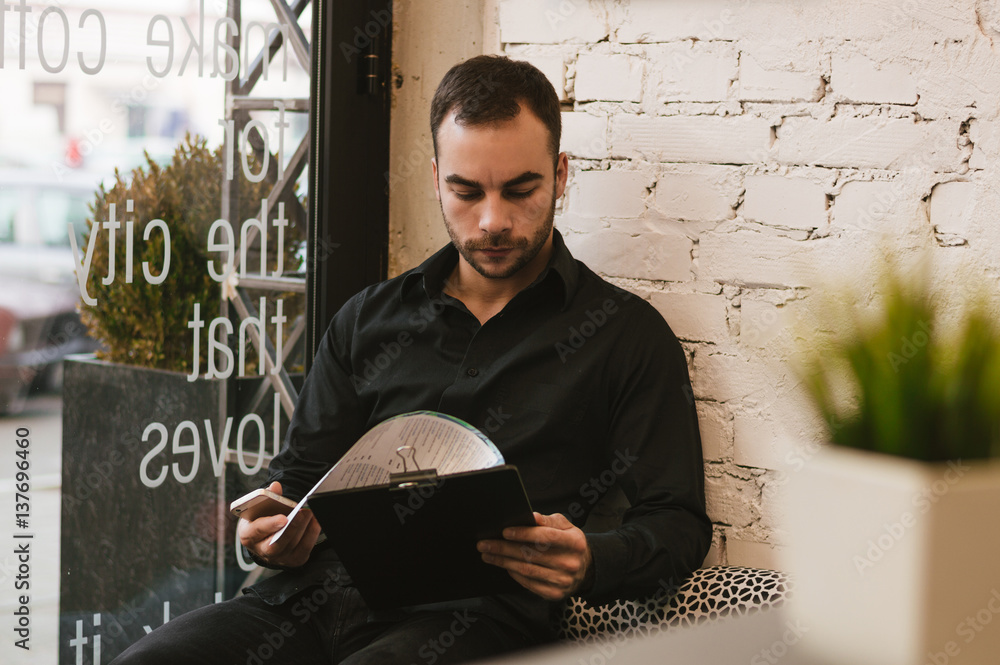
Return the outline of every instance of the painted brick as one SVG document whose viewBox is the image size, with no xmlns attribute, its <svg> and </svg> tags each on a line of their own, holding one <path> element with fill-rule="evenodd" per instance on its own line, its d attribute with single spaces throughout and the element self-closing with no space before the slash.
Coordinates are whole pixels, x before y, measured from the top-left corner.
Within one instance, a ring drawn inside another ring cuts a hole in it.
<svg viewBox="0 0 1000 665">
<path fill-rule="evenodd" d="M 971 182 L 956 181 L 938 184 L 933 188 L 930 200 L 930 221 L 936 232 L 967 236 L 975 201 L 975 184 Z"/>
<path fill-rule="evenodd" d="M 870 168 L 900 170 L 909 167 L 937 171 L 955 171 L 963 161 L 957 143 L 959 125 L 957 121 L 914 122 L 910 120 L 879 117 L 836 117 L 828 122 L 802 117 L 785 118 L 777 133 L 777 157 L 781 163 L 852 168 Z"/>
<path fill-rule="evenodd" d="M 874 3 L 861 0 L 845 0 L 841 2 L 814 2 L 790 8 L 789 3 L 778 1 L 718 0 L 633 0 L 626 4 L 625 17 L 615 33 L 619 41 L 648 43 L 697 38 L 703 41 L 745 39 L 763 43 L 786 41 L 790 35 L 807 35 L 814 40 L 880 40 L 896 50 L 912 45 L 915 31 L 931 35 L 971 37 L 968 5 L 961 3 L 934 3 L 906 2 Z"/>
<path fill-rule="evenodd" d="M 721 295 L 689 293 L 652 293 L 650 303 L 661 313 L 675 334 L 681 339 L 693 341 L 715 341 L 725 339 L 729 336 L 728 328 L 727 299 Z"/>
<path fill-rule="evenodd" d="M 1000 161 L 1000 122 L 977 119 L 970 123 L 969 137 L 973 143 L 973 150 L 969 160 L 969 167 L 973 169 L 983 169 Z"/>
<path fill-rule="evenodd" d="M 884 103 L 913 105 L 917 103 L 917 90 L 911 67 L 898 63 L 875 63 L 860 54 L 848 56 L 833 56 L 832 64 L 831 88 L 836 99 L 850 102 L 880 104 Z"/>
<path fill-rule="evenodd" d="M 751 117 L 691 116 L 658 117 L 643 115 L 622 115 L 612 117 L 611 134 L 612 153 L 616 156 L 662 162 L 699 162 L 721 164 L 749 164 L 767 159 L 770 141 L 770 126 L 766 120 Z"/>
<path fill-rule="evenodd" d="M 585 159 L 601 159 L 609 156 L 609 149 L 607 139 L 608 118 L 579 112 L 565 112 L 561 114 L 562 122 L 561 150 L 567 152 L 570 157 Z"/>
<path fill-rule="evenodd" d="M 613 55 L 583 54 L 577 59 L 574 92 L 576 101 L 591 101 L 595 100 L 639 102 L 642 98 L 644 69 L 644 62 L 639 58 L 627 55 Z"/>
<path fill-rule="evenodd" d="M 725 475 L 720 476 L 706 475 L 705 482 L 706 508 L 711 520 L 739 528 L 749 527 L 759 519 L 759 488 L 754 480 Z"/>
<path fill-rule="evenodd" d="M 744 203 L 740 210 L 744 218 L 769 225 L 806 230 L 820 228 L 826 226 L 828 219 L 826 194 L 822 186 L 810 180 L 776 175 L 756 175 L 746 177 Z"/>
<path fill-rule="evenodd" d="M 612 171 L 579 171 L 574 174 L 570 188 L 568 212 L 578 215 L 592 217 L 628 218 L 641 216 L 645 211 L 645 199 L 650 182 L 650 176 L 641 172 L 618 170 Z"/>
<path fill-rule="evenodd" d="M 616 34 L 618 41 L 625 43 L 648 43 L 698 39 L 704 41 L 716 39 L 732 39 L 735 34 L 736 18 L 733 8 L 734 3 L 728 0 L 670 0 L 670 2 L 638 1 L 628 3 L 625 17 Z"/>
<path fill-rule="evenodd" d="M 734 463 L 743 466 L 770 469 L 778 469 L 783 468 L 784 449 L 778 440 L 778 429 L 774 423 L 759 416 L 748 415 L 737 413 L 734 419 Z"/>
<path fill-rule="evenodd" d="M 719 461 L 732 456 L 733 440 L 733 429 L 732 420 L 726 408 L 718 403 L 699 401 L 696 404 L 704 460 Z"/>
<path fill-rule="evenodd" d="M 722 281 L 750 286 L 789 287 L 810 285 L 817 271 L 814 255 L 822 244 L 824 240 L 799 241 L 746 230 L 741 230 L 728 233 L 707 233 L 700 238 L 698 278 L 709 281 Z"/>
<path fill-rule="evenodd" d="M 773 69 L 762 66 L 754 56 L 742 51 L 739 61 L 739 100 L 746 101 L 814 102 L 819 100 L 825 92 L 825 85 L 819 71 L 800 71 L 792 69 Z"/>
<path fill-rule="evenodd" d="M 693 244 L 690 238 L 678 232 L 668 231 L 663 233 L 649 232 L 636 235 L 613 230 L 608 230 L 589 234 L 575 234 L 566 236 L 565 240 L 574 256 L 596 271 L 609 276 L 670 281 L 688 281 L 691 277 L 692 260 L 691 253 Z"/>
<path fill-rule="evenodd" d="M 742 187 L 740 170 L 731 167 L 708 165 L 674 166 L 664 166 L 657 180 L 654 199 L 656 209 L 668 219 L 714 221 L 730 219 L 736 215 L 734 210 Z"/>
<path fill-rule="evenodd" d="M 774 534 L 781 531 L 787 524 L 786 512 L 788 507 L 787 500 L 787 493 L 784 489 L 788 476 L 785 472 L 779 471 L 769 473 L 762 477 L 761 500 L 761 519 L 758 526 L 763 533 Z M 780 541 L 779 539 L 779 548 L 771 554 L 781 554 Z M 755 538 L 748 539 L 755 542 Z"/>
<path fill-rule="evenodd" d="M 768 382 L 769 378 L 763 362 L 753 358 L 749 359 L 722 353 L 703 352 L 695 354 L 694 363 L 691 375 L 693 387 L 696 398 L 724 402 L 737 401 L 748 397 L 769 394 L 774 392 Z"/>
<path fill-rule="evenodd" d="M 768 570 L 780 570 L 785 563 L 782 557 L 782 550 L 774 545 L 741 539 L 731 535 L 726 540 L 728 565 L 758 568 Z"/>
<path fill-rule="evenodd" d="M 761 300 L 754 299 L 745 294 L 741 297 L 740 316 L 740 331 L 739 340 L 741 345 L 756 349 L 766 349 L 785 332 L 790 324 L 783 310 L 775 304 Z"/>
<path fill-rule="evenodd" d="M 844 184 L 839 194 L 835 197 L 832 209 L 832 222 L 838 228 L 856 228 L 874 232 L 887 233 L 894 232 L 906 223 L 903 217 L 908 197 L 913 196 L 912 192 L 908 192 L 900 182 L 869 181 L 853 181 Z"/>
<path fill-rule="evenodd" d="M 523 60 L 529 62 L 541 71 L 551 83 L 556 91 L 560 100 L 567 100 L 566 87 L 566 65 L 564 60 L 561 56 L 517 55 L 512 58 L 519 60 Z"/>
<path fill-rule="evenodd" d="M 543 43 L 578 42 L 592 43 L 600 41 L 608 35 L 608 27 L 598 3 L 593 3 L 586 0 L 499 0 L 499 14 L 500 40 L 505 43 Z"/>
<path fill-rule="evenodd" d="M 650 47 L 646 48 L 646 57 L 652 62 L 650 79 L 654 79 L 658 103 L 681 102 L 713 102 L 728 100 L 732 82 L 737 78 L 738 66 L 738 54 L 732 44 L 726 43 L 686 42 L 684 43 Z"/>
<path fill-rule="evenodd" d="M 607 223 L 596 217 L 591 217 L 584 215 L 578 215 L 570 213 L 563 213 L 557 215 L 555 219 L 555 225 L 562 231 L 570 230 L 576 233 L 588 233 L 597 232 L 607 228 Z"/>
</svg>

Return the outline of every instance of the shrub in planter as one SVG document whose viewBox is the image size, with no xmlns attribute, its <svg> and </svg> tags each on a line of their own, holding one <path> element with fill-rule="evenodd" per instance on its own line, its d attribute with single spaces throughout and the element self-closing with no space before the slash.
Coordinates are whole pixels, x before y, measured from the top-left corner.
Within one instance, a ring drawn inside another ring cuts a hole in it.
<svg viewBox="0 0 1000 665">
<path fill-rule="evenodd" d="M 92 207 L 91 234 L 96 233 L 86 289 L 97 305 L 81 304 L 81 318 L 104 347 L 99 361 L 80 360 L 67 363 L 63 418 L 61 585 L 60 590 L 61 660 L 70 663 L 75 654 L 70 646 L 80 627 L 103 633 L 104 663 L 144 633 L 143 625 L 156 626 L 169 617 L 213 601 L 217 590 L 232 596 L 246 574 L 236 566 L 234 522 L 226 509 L 229 501 L 261 482 L 259 463 L 246 472 L 227 472 L 223 489 L 218 478 L 226 459 L 223 442 L 236 451 L 248 402 L 260 382 L 254 368 L 226 394 L 232 423 L 220 422 L 221 380 L 187 381 L 193 358 L 191 319 L 197 302 L 204 322 L 218 316 L 222 286 L 210 277 L 208 265 L 212 258 L 217 272 L 223 272 L 217 256 L 206 251 L 211 224 L 219 218 L 225 161 L 221 149 L 209 150 L 204 140 L 188 137 L 177 149 L 170 163 L 162 166 L 152 161 L 126 175 L 116 172 L 113 186 L 99 189 Z M 261 183 L 239 182 L 240 198 L 230 220 L 238 246 L 241 223 L 260 214 L 261 202 L 273 185 L 266 177 Z M 287 203 L 284 266 L 292 268 L 304 225 Z M 161 219 L 170 233 L 170 272 L 162 284 L 150 284 L 142 272 L 144 261 L 154 279 L 163 268 L 165 251 L 163 229 L 148 226 Z M 261 416 L 277 434 L 265 437 L 267 453 L 283 428 L 279 413 Z M 268 268 L 276 266 L 277 232 L 269 225 Z M 202 373 L 206 370 L 207 323 L 199 341 Z M 247 427 L 245 451 L 256 452 L 256 427 Z M 291 322 L 302 302 L 286 299 L 284 313 Z M 120 225 L 113 236 L 102 223 L 113 217 Z M 124 277 L 131 244 L 133 282 Z M 248 256 L 248 272 L 259 266 L 259 257 Z M 114 279 L 105 285 L 109 265 L 115 265 Z M 222 542 L 224 570 L 220 569 L 217 546 Z M 133 221 L 130 244 L 126 222 Z M 92 617 L 103 616 L 99 629 Z M 257 353 L 248 352 L 248 360 L 256 361 Z"/>
<path fill-rule="evenodd" d="M 114 243 L 109 242 L 109 232 L 101 226 L 85 288 L 98 304 L 81 306 L 81 318 L 93 337 L 104 345 L 97 357 L 119 363 L 184 372 L 191 371 L 193 335 L 186 323 L 193 318 L 194 304 L 199 302 L 202 319 L 212 319 L 219 310 L 221 287 L 208 275 L 207 262 L 214 258 L 217 272 L 223 272 L 217 255 L 206 252 L 209 228 L 219 216 L 224 170 L 222 147 L 210 151 L 205 140 L 189 136 L 177 148 L 169 165 L 160 166 L 147 156 L 147 164 L 125 175 L 117 171 L 111 189 L 100 188 L 91 207 L 91 234 L 98 223 L 109 220 L 112 204 L 120 227 L 114 232 Z M 261 202 L 274 184 L 266 178 L 257 184 L 241 180 L 239 201 L 231 223 L 239 245 L 240 222 L 259 215 Z M 161 284 L 149 284 L 142 274 L 142 263 L 148 262 L 151 275 L 159 276 L 164 264 L 164 235 L 160 229 L 146 229 L 155 220 L 163 220 L 170 232 L 169 277 Z M 295 251 L 304 234 L 304 224 L 295 218 L 285 231 L 284 266 L 297 266 Z M 125 280 L 128 245 L 126 222 L 133 220 L 133 283 Z M 104 284 L 113 246 L 115 277 L 111 284 Z M 276 231 L 269 225 L 269 248 L 277 247 Z M 269 266 L 276 266 L 276 252 L 269 250 Z M 203 328 L 200 349 L 204 356 L 206 332 Z M 248 260 L 250 267 L 259 265 L 258 261 Z M 293 312 L 286 308 L 285 314 L 291 320 Z M 286 205 L 286 215 L 291 216 L 291 207 Z M 127 202 L 132 201 L 132 211 L 128 212 Z"/>
<path fill-rule="evenodd" d="M 884 279 L 879 310 L 873 317 L 840 317 L 854 323 L 840 329 L 834 342 L 815 351 L 802 376 L 827 425 L 831 443 L 791 475 L 784 509 L 788 536 L 786 564 L 799 583 L 795 605 L 809 632 L 803 645 L 837 661 L 886 665 L 922 665 L 939 657 L 967 665 L 993 662 L 1000 649 L 1000 631 L 980 632 L 964 622 L 1000 601 L 1000 575 L 995 558 L 1000 545 L 1000 464 L 993 460 L 1000 452 L 1000 335 L 985 297 L 935 294 L 926 279 L 909 281 L 895 272 Z"/>
</svg>

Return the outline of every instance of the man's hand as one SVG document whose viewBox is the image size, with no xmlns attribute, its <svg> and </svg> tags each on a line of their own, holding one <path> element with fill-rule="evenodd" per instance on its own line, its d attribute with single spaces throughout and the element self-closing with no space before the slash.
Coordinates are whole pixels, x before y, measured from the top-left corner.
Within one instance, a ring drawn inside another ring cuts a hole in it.
<svg viewBox="0 0 1000 665">
<path fill-rule="evenodd" d="M 260 517 L 252 521 L 241 519 L 238 528 L 240 542 L 260 560 L 271 566 L 282 567 L 295 567 L 303 565 L 308 559 L 321 531 L 321 527 L 310 510 L 301 510 L 276 544 L 269 545 L 270 538 L 289 521 L 285 515 L 276 515 Z M 267 489 L 281 496 L 282 490 L 280 483 L 275 481 Z"/>
<path fill-rule="evenodd" d="M 560 600 L 589 587 L 593 576 L 592 556 L 584 532 L 576 527 L 563 514 L 543 515 L 535 512 L 536 527 L 513 527 L 505 529 L 503 533 L 504 540 L 482 540 L 477 545 L 484 561 L 506 569 L 513 579 L 532 592 L 548 600 Z"/>
</svg>

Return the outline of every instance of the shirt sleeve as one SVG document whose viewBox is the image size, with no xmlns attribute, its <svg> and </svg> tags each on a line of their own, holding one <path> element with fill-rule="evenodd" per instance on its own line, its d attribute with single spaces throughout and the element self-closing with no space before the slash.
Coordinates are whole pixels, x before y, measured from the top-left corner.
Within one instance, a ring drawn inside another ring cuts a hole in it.
<svg viewBox="0 0 1000 665">
<path fill-rule="evenodd" d="M 280 481 L 285 495 L 297 500 L 304 496 L 335 462 L 341 458 L 367 428 L 367 420 L 359 406 L 357 392 L 352 381 L 352 369 L 350 363 L 350 349 L 358 314 L 364 304 L 364 291 L 343 305 L 333 318 L 321 341 L 312 366 L 304 382 L 281 450 L 271 463 L 268 482 Z"/>
<path fill-rule="evenodd" d="M 634 299 L 635 317 L 620 333 L 623 337 L 614 347 L 611 418 L 607 463 L 619 474 L 621 487 L 630 504 L 619 527 L 607 532 L 587 534 L 594 565 L 593 583 L 584 596 L 595 603 L 618 598 L 633 598 L 676 587 L 703 563 L 710 544 L 712 527 L 705 508 L 703 459 L 695 405 L 683 349 L 661 315 L 646 302 Z"/>
</svg>

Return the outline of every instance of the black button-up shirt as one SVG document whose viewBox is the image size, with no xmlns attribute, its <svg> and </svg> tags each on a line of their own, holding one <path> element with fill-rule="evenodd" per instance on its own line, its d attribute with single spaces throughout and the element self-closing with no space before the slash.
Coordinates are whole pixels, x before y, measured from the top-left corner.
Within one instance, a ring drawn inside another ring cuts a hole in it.
<svg viewBox="0 0 1000 665">
<path fill-rule="evenodd" d="M 645 301 L 605 281 L 572 257 L 556 230 L 551 261 L 537 279 L 483 325 L 460 301 L 444 293 L 444 285 L 459 257 L 450 244 L 413 270 L 358 293 L 334 316 L 302 391 L 282 452 L 271 464 L 271 480 L 281 480 L 286 494 L 298 499 L 369 429 L 390 416 L 425 408 L 453 415 L 475 425 L 491 438 L 509 463 L 517 466 L 534 509 L 545 514 L 560 512 L 581 526 L 595 503 L 618 483 L 631 505 L 617 530 L 587 534 L 595 568 L 594 584 L 586 597 L 596 600 L 642 596 L 681 579 L 702 563 L 712 530 L 704 506 L 702 456 L 694 402 L 682 347 L 657 311 Z"/>
</svg>

